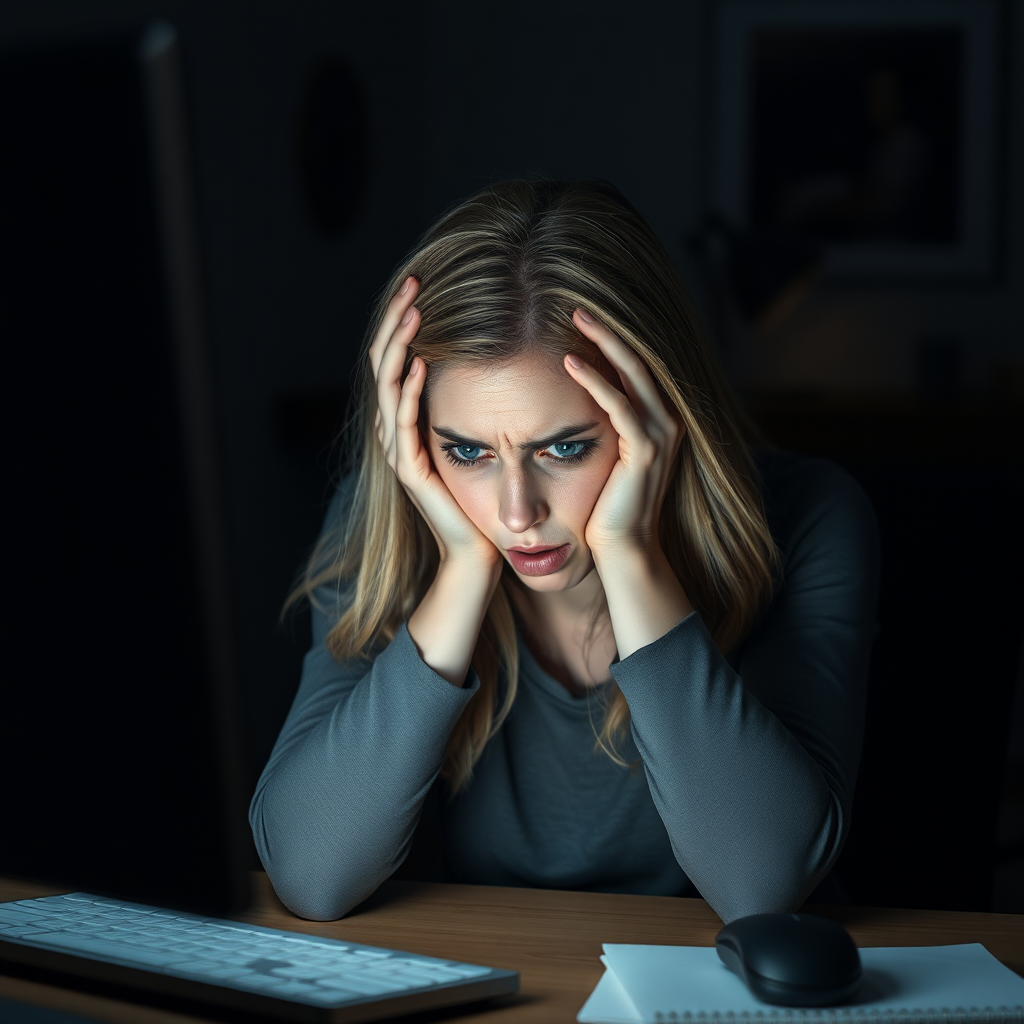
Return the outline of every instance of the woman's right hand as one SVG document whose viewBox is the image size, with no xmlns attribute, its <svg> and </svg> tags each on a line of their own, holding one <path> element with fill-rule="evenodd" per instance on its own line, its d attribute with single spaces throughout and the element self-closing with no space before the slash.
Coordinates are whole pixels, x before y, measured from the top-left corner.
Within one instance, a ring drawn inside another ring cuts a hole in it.
<svg viewBox="0 0 1024 1024">
<path fill-rule="evenodd" d="M 413 304 L 420 282 L 410 276 L 391 301 L 369 351 L 377 388 L 376 432 L 387 461 L 429 527 L 437 543 L 442 564 L 475 562 L 490 570 L 496 584 L 503 557 L 496 547 L 483 535 L 458 504 L 436 470 L 419 432 L 420 399 L 425 384 L 427 368 L 421 357 L 414 357 L 404 383 L 402 377 L 408 346 L 420 325 L 419 312 Z"/>
</svg>

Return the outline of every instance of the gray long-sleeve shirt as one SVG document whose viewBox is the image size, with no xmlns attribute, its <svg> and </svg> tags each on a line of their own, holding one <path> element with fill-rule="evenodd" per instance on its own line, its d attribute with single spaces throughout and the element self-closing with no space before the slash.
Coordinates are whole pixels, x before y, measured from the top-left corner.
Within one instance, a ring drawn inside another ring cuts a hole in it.
<svg viewBox="0 0 1024 1024">
<path fill-rule="evenodd" d="M 520 678 L 514 709 L 479 761 L 469 786 L 452 801 L 438 776 L 450 732 L 480 683 L 471 669 L 466 688 L 452 686 L 421 660 L 405 625 L 373 660 L 334 661 L 324 639 L 342 610 L 338 590 L 323 587 L 297 695 L 252 800 L 250 818 L 259 855 L 280 898 L 297 915 L 313 919 L 339 918 L 374 891 L 405 859 L 422 814 L 440 879 L 473 883 L 674 895 L 701 894 L 725 921 L 753 913 L 797 908 L 828 870 L 846 835 L 860 750 L 870 648 L 877 628 L 878 540 L 873 510 L 859 486 L 838 465 L 785 454 L 760 454 L 769 525 L 783 556 L 783 581 L 764 617 L 728 661 L 717 649 L 696 612 L 658 640 L 610 666 L 631 710 L 631 729 L 621 753 L 642 766 L 631 772 L 593 748 L 602 713 L 600 691 L 577 699 L 541 669 L 519 634 Z M 328 511 L 326 526 L 347 513 L 352 477 L 343 481 Z"/>
</svg>

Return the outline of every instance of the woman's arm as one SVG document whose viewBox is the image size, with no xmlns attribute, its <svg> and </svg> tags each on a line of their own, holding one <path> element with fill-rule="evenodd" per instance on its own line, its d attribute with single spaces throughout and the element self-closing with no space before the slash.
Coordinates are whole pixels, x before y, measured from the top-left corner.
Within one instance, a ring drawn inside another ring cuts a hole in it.
<svg viewBox="0 0 1024 1024">
<path fill-rule="evenodd" d="M 799 906 L 835 859 L 845 836 L 861 744 L 869 652 L 875 634 L 878 579 L 878 533 L 870 504 L 852 479 L 831 463 L 791 460 L 772 458 L 783 468 L 768 499 L 770 527 L 784 557 L 784 580 L 767 617 L 743 646 L 734 669 L 718 651 L 666 561 L 659 544 L 658 521 L 685 428 L 680 412 L 664 400 L 643 362 L 612 331 L 578 308 L 573 323 L 598 346 L 618 374 L 621 390 L 580 360 L 565 356 L 566 369 L 607 413 L 619 437 L 619 457 L 588 520 L 586 535 L 605 593 L 620 659 L 610 667 L 630 707 L 633 736 L 645 766 L 653 800 L 665 824 L 679 864 L 723 919 Z"/>
<path fill-rule="evenodd" d="M 477 630 L 490 595 L 481 593 L 481 572 L 463 572 L 449 564 L 391 643 L 371 660 L 335 661 L 326 646 L 326 634 L 345 608 L 345 596 L 332 587 L 320 587 L 313 613 L 313 645 L 304 660 L 299 690 L 251 802 L 250 820 L 259 856 L 281 900 L 298 916 L 325 921 L 341 917 L 370 894 L 395 871 L 407 855 L 425 797 L 443 764 L 448 736 L 480 683 L 472 672 L 455 681 L 452 666 L 467 665 L 477 636 L 444 630 L 447 640 L 417 645 L 413 623 L 477 621 Z M 342 514 L 344 484 L 329 510 L 327 528 Z"/>
<path fill-rule="evenodd" d="M 784 556 L 784 580 L 768 613 L 738 653 L 735 670 L 718 651 L 698 614 L 690 614 L 661 636 L 611 666 L 630 707 L 632 734 L 642 757 L 652 796 L 669 834 L 679 864 L 723 920 L 760 912 L 797 909 L 834 861 L 846 835 L 861 745 L 869 656 L 876 629 L 879 544 L 873 510 L 859 486 L 836 465 L 817 460 L 792 460 L 773 485 L 771 524 Z M 661 592 L 634 588 L 630 596 L 630 622 L 664 619 Z"/>
<path fill-rule="evenodd" d="M 337 919 L 375 890 L 406 858 L 427 791 L 441 770 L 450 733 L 479 685 L 469 666 L 486 610 L 501 574 L 502 557 L 454 500 L 434 467 L 418 428 L 427 367 L 417 356 L 404 372 L 408 347 L 419 326 L 419 312 L 413 304 L 420 284 L 410 276 L 392 297 L 368 353 L 376 384 L 376 431 L 381 454 L 438 543 L 439 568 L 425 596 L 388 646 L 371 660 L 358 659 L 338 665 L 326 647 L 326 636 L 348 603 L 340 590 L 321 589 L 313 607 L 313 645 L 305 660 L 299 690 L 250 806 L 250 819 L 259 855 L 281 900 L 297 914 L 312 919 Z M 354 478 L 343 483 L 328 513 L 328 529 L 349 515 Z"/>
</svg>

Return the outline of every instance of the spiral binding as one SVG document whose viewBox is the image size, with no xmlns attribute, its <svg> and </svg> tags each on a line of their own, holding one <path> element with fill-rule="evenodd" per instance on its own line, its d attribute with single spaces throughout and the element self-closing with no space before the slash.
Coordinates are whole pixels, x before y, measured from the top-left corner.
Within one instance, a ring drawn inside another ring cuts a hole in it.
<svg viewBox="0 0 1024 1024">
<path fill-rule="evenodd" d="M 1024 1008 L 1003 1006 L 961 1008 L 928 1008 L 890 1012 L 876 1009 L 841 1007 L 806 1009 L 787 1008 L 732 1012 L 656 1012 L 654 1016 L 655 1024 L 703 1024 L 710 1021 L 719 1024 L 766 1024 L 801 1021 L 840 1024 L 851 1021 L 869 1024 L 954 1024 L 1024 1024 Z"/>
</svg>

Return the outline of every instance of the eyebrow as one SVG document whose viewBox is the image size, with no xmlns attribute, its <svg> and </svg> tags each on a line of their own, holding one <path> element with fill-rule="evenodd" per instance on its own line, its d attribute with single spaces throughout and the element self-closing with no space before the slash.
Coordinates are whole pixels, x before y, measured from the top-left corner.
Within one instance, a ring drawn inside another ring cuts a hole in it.
<svg viewBox="0 0 1024 1024">
<path fill-rule="evenodd" d="M 598 425 L 598 420 L 578 425 L 569 425 L 544 438 L 523 442 L 518 445 L 519 449 L 525 451 L 546 448 L 552 444 L 569 438 L 573 435 L 589 430 Z M 432 427 L 433 432 L 440 436 L 459 445 L 483 448 L 487 449 L 493 447 L 484 442 L 462 436 L 448 427 Z"/>
</svg>

